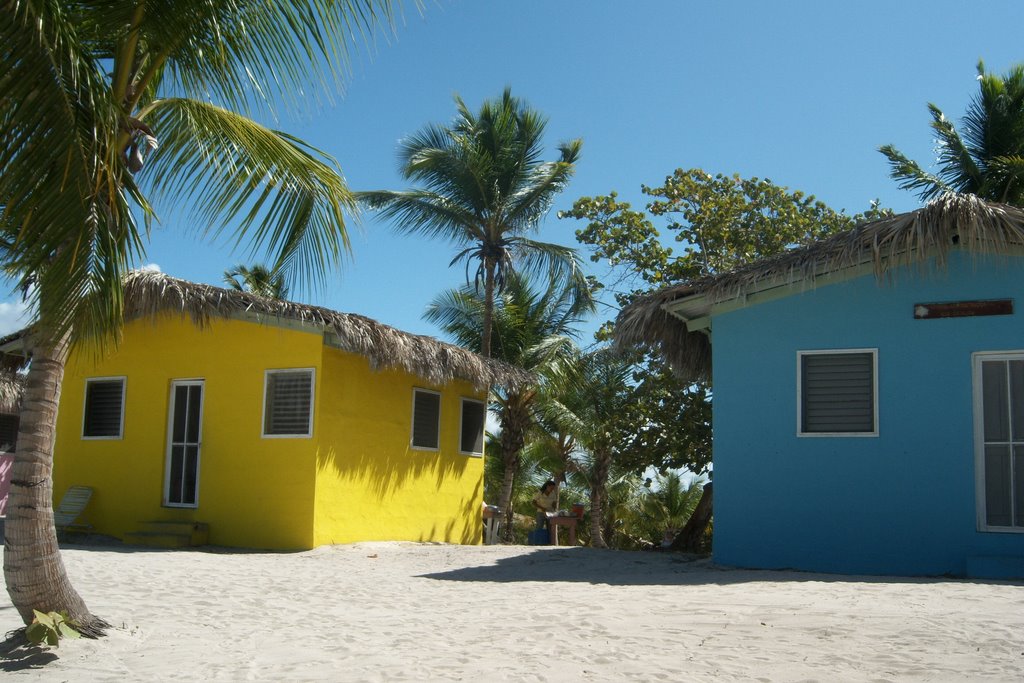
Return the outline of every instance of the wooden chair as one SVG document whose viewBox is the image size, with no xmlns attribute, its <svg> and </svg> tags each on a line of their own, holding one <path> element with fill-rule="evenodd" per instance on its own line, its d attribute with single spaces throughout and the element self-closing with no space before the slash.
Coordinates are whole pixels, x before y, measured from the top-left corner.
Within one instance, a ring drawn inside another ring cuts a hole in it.
<svg viewBox="0 0 1024 683">
<path fill-rule="evenodd" d="M 75 523 L 89 502 L 93 494 L 93 488 L 85 486 L 72 486 L 66 492 L 54 512 L 54 521 L 57 532 L 76 531 L 84 532 L 92 529 L 92 525 Z"/>
</svg>

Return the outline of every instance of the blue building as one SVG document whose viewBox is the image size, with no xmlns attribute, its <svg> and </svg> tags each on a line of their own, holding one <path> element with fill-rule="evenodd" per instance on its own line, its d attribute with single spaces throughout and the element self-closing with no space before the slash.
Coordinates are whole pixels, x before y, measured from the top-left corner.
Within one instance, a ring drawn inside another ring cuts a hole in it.
<svg viewBox="0 0 1024 683">
<path fill-rule="evenodd" d="M 950 195 L 918 211 L 886 219 L 734 271 L 658 292 L 626 309 L 618 321 L 620 340 L 655 345 L 686 375 L 712 380 L 714 424 L 714 561 L 726 565 L 849 573 L 964 576 L 997 578 L 1024 577 L 1024 211 Z"/>
</svg>

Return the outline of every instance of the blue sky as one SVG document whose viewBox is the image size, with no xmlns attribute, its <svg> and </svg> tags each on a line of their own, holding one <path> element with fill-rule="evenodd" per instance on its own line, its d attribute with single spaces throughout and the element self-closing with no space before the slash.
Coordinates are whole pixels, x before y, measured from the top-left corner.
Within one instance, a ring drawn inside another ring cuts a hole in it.
<svg viewBox="0 0 1024 683">
<path fill-rule="evenodd" d="M 575 178 L 542 225 L 540 239 L 573 245 L 576 224 L 554 217 L 579 197 L 617 190 L 622 198 L 643 205 L 640 184 L 657 185 L 677 167 L 761 177 L 813 194 L 835 208 L 861 212 L 874 197 L 900 212 L 918 207 L 915 196 L 897 189 L 876 147 L 891 142 L 915 160 L 930 164 L 934 156 L 926 103 L 932 101 L 957 121 L 977 88 L 975 66 L 980 57 L 996 73 L 1024 60 L 1020 37 L 1024 6 L 1019 0 L 923 0 L 840 2 L 641 2 L 522 0 L 501 3 L 463 0 L 431 0 L 421 15 L 409 7 L 393 38 L 379 37 L 371 50 L 359 48 L 343 93 L 332 105 L 321 105 L 271 123 L 336 156 L 352 189 L 403 189 L 396 162 L 397 141 L 430 122 L 448 122 L 454 114 L 453 93 L 459 93 L 474 110 L 483 99 L 498 96 L 505 85 L 549 117 L 549 159 L 559 140 L 581 137 L 585 145 Z M 411 332 L 437 334 L 420 316 L 436 293 L 464 282 L 464 268 L 447 266 L 455 250 L 448 244 L 399 235 L 367 213 L 352 227 L 353 253 L 342 271 L 331 275 L 324 290 L 292 293 L 299 300 L 366 315 Z M 187 212 L 163 209 L 146 258 L 172 276 L 218 284 L 226 267 L 250 260 L 248 253 L 199 239 Z M 19 305 L 13 296 L 0 303 L 0 333 L 18 327 Z"/>
</svg>

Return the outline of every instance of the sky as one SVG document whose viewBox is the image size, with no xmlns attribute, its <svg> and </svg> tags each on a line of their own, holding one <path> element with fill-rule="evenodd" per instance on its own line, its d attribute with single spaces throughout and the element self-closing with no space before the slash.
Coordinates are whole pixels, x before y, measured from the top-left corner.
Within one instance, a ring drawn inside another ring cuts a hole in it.
<svg viewBox="0 0 1024 683">
<path fill-rule="evenodd" d="M 296 135 L 337 158 L 352 190 L 405 189 L 396 157 L 399 140 L 430 123 L 447 123 L 455 116 L 453 97 L 457 92 L 472 110 L 507 87 L 549 118 L 546 159 L 555 159 L 557 142 L 582 137 L 584 149 L 574 178 L 541 225 L 537 239 L 575 246 L 577 223 L 555 217 L 580 197 L 615 192 L 638 207 L 645 203 L 640 184 L 659 185 L 676 167 L 760 177 L 815 195 L 834 208 L 856 214 L 875 199 L 899 212 L 919 207 L 917 197 L 897 188 L 877 147 L 889 143 L 929 167 L 935 158 L 926 103 L 933 102 L 956 122 L 977 90 L 976 63 L 983 58 L 988 69 L 1001 74 L 1024 57 L 1019 28 L 1024 24 L 1024 3 L 1017 0 L 922 0 L 834 2 L 519 0 L 515 2 L 428 0 L 420 13 L 409 4 L 393 35 L 379 35 L 373 45 L 356 47 L 350 75 L 333 104 L 317 104 L 267 123 Z M 398 233 L 369 213 L 349 222 L 353 249 L 340 272 L 331 273 L 324 288 L 293 292 L 293 299 L 368 316 L 409 332 L 441 336 L 421 315 L 436 293 L 465 283 L 465 268 L 447 266 L 456 250 L 451 244 Z M 220 284 L 225 269 L 254 259 L 228 242 L 201 238 L 201 227 L 183 208 L 157 206 L 160 217 L 142 264 L 188 280 Z M 16 294 L 0 300 L 0 335 L 26 323 Z"/>
</svg>

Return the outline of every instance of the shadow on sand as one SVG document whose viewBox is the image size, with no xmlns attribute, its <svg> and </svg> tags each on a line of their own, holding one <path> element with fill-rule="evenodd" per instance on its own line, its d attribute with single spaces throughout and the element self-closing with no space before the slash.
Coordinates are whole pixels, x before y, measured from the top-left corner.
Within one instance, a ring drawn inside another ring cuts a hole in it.
<svg viewBox="0 0 1024 683">
<path fill-rule="evenodd" d="M 33 645 L 28 642 L 22 630 L 16 630 L 8 633 L 6 639 L 0 643 L 0 671 L 7 672 L 14 672 L 42 668 L 59 658 L 56 653 L 45 647 L 38 645 Z"/>
<path fill-rule="evenodd" d="M 501 583 L 520 582 L 585 583 L 618 586 L 645 586 L 726 585 L 766 581 L 781 582 L 885 583 L 923 584 L 940 583 L 1002 584 L 1015 582 L 993 581 L 947 577 L 908 577 L 826 574 L 785 569 L 775 570 L 742 569 L 713 565 L 708 557 L 671 552 L 647 552 L 602 550 L 587 548 L 546 548 L 514 556 L 497 559 L 493 565 L 477 566 L 419 575 L 434 580 Z"/>
</svg>

